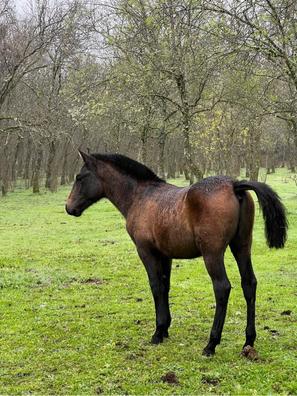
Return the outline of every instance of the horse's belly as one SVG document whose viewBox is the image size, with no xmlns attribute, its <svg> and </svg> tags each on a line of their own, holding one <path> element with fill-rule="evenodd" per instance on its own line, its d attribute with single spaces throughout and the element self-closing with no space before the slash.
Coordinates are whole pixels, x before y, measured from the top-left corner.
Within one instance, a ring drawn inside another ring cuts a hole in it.
<svg viewBox="0 0 297 396">
<path fill-rule="evenodd" d="M 162 253 L 168 257 L 173 258 L 192 258 L 196 257 L 201 256 L 201 253 L 197 247 L 194 237 L 192 233 L 179 231 L 175 233 L 171 232 L 165 232 L 157 238 L 155 240 L 156 246 Z"/>
</svg>

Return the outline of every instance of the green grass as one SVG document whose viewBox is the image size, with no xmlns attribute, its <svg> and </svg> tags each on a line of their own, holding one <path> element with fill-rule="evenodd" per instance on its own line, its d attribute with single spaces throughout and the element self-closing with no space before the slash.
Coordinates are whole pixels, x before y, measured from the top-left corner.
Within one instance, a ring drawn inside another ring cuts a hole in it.
<svg viewBox="0 0 297 396">
<path fill-rule="evenodd" d="M 145 271 L 125 230 L 124 220 L 108 201 L 103 201 L 92 207 L 80 218 L 72 218 L 64 213 L 64 203 L 70 187 L 61 189 L 57 194 L 46 193 L 34 195 L 27 191 L 16 191 L 0 201 L 0 394 L 199 394 L 203 393 L 230 394 L 297 394 L 297 380 L 297 188 L 283 169 L 269 176 L 267 182 L 278 191 L 288 209 L 290 225 L 288 244 L 284 250 L 269 250 L 265 245 L 262 217 L 257 210 L 253 249 L 254 268 L 258 279 L 257 310 L 257 326 L 258 336 L 256 345 L 260 358 L 259 362 L 251 362 L 240 356 L 244 338 L 246 310 L 236 264 L 228 251 L 226 257 L 227 271 L 233 287 L 221 344 L 214 358 L 209 359 L 200 355 L 207 341 L 214 314 L 214 300 L 211 282 L 201 259 L 174 261 L 172 277 L 171 306 L 173 320 L 169 339 L 159 346 L 150 345 L 149 341 L 154 329 L 154 309 Z M 172 370 L 179 380 L 179 385 L 164 383 L 160 378 Z M 291 315 L 280 315 L 284 310 L 292 310 Z"/>
</svg>

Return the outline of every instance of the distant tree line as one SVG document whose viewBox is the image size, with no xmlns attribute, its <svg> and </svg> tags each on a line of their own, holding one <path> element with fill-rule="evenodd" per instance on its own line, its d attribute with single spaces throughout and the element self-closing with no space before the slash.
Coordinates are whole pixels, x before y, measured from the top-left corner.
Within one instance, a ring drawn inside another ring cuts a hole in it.
<svg viewBox="0 0 297 396">
<path fill-rule="evenodd" d="M 115 0 L 100 4 L 75 1 L 60 1 L 34 0 L 26 10 L 17 12 L 12 0 L 0 0 L 0 183 L 2 196 L 13 190 L 18 183 L 38 193 L 42 185 L 55 192 L 59 185 L 71 182 L 81 163 L 77 154 L 78 148 L 95 152 L 113 152 L 125 154 L 146 164 L 163 177 L 168 178 L 184 175 L 191 183 L 211 173 L 239 176 L 240 168 L 246 168 L 246 178 L 258 180 L 260 167 L 265 167 L 268 174 L 282 165 L 295 172 L 297 152 L 297 2 L 290 0 L 248 0 L 243 2 L 215 0 Z"/>
</svg>

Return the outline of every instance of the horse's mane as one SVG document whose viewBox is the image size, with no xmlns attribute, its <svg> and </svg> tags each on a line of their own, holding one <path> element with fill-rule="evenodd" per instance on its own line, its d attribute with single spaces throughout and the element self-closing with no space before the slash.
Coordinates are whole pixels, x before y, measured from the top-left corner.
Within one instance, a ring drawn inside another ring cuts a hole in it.
<svg viewBox="0 0 297 396">
<path fill-rule="evenodd" d="M 95 154 L 97 153 L 91 155 L 101 161 L 109 163 L 115 167 L 121 172 L 130 176 L 139 181 L 145 181 L 164 182 L 164 180 L 160 178 L 151 170 L 146 166 L 132 159 L 120 154 Z"/>
</svg>

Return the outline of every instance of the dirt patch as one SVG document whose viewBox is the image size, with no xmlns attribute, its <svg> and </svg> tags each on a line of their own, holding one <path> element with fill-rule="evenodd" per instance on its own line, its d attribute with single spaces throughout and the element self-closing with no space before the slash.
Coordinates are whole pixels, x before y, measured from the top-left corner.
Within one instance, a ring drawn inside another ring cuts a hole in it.
<svg viewBox="0 0 297 396">
<path fill-rule="evenodd" d="M 98 286 L 103 284 L 104 282 L 104 280 L 99 278 L 86 278 L 88 279 L 81 280 L 80 283 L 85 284 L 94 285 Z"/>
<path fill-rule="evenodd" d="M 280 315 L 285 316 L 289 316 L 293 313 L 292 312 L 291 310 L 286 310 L 280 313 L 282 314 Z"/>
<path fill-rule="evenodd" d="M 263 329 L 265 330 L 269 330 L 270 329 L 269 326 L 264 326 Z"/>
<path fill-rule="evenodd" d="M 144 351 L 135 351 L 137 352 L 132 352 L 127 355 L 127 359 L 130 360 L 136 360 L 140 358 L 144 357 L 145 354 Z"/>
<path fill-rule="evenodd" d="M 241 355 L 247 358 L 248 360 L 255 361 L 259 360 L 259 357 L 256 351 L 252 346 L 248 345 L 246 346 L 245 346 L 241 353 Z"/>
<path fill-rule="evenodd" d="M 102 240 L 97 241 L 104 246 L 116 244 L 118 242 L 115 240 L 104 239 Z"/>
<path fill-rule="evenodd" d="M 19 372 L 21 373 L 17 373 L 16 376 L 22 378 L 23 377 L 27 377 L 32 375 L 32 373 L 28 372 Z"/>
<path fill-rule="evenodd" d="M 73 307 L 78 308 L 86 308 L 86 304 L 82 304 L 80 305 L 76 305 Z"/>
<path fill-rule="evenodd" d="M 218 378 L 209 376 L 210 375 L 202 375 L 201 383 L 202 382 L 204 384 L 212 386 L 216 386 L 220 385 L 220 380 Z"/>
<path fill-rule="evenodd" d="M 115 344 L 116 348 L 123 350 L 128 350 L 130 348 L 129 344 L 125 342 L 117 341 Z"/>
<path fill-rule="evenodd" d="M 173 372 L 169 372 L 167 373 L 161 377 L 162 382 L 167 383 L 173 385 L 179 385 L 179 381 L 175 373 Z"/>
<path fill-rule="evenodd" d="M 269 326 L 264 326 L 263 329 L 268 331 L 274 336 L 279 336 L 280 334 L 277 330 L 273 329 L 272 328 L 271 330 Z"/>
</svg>

